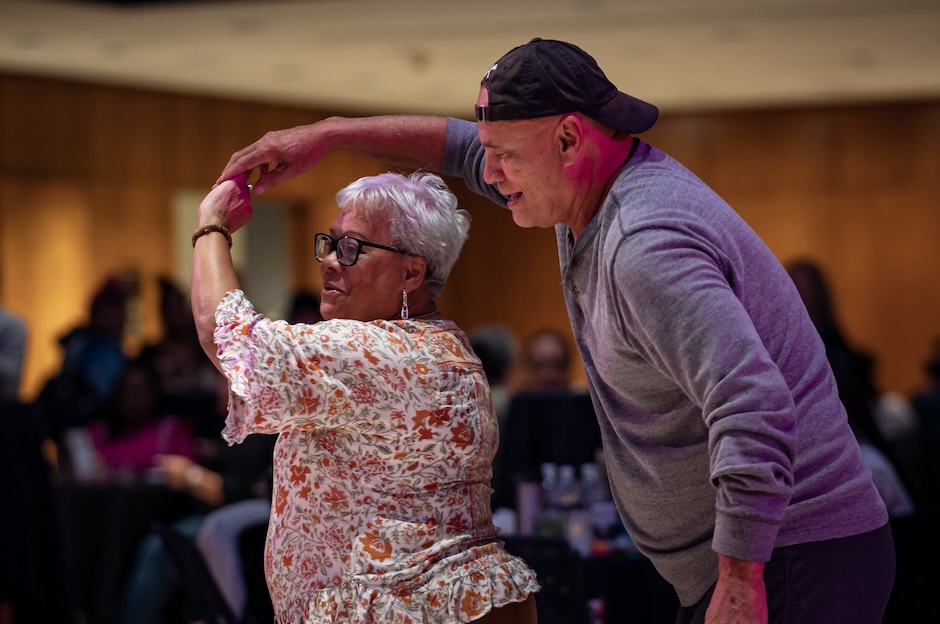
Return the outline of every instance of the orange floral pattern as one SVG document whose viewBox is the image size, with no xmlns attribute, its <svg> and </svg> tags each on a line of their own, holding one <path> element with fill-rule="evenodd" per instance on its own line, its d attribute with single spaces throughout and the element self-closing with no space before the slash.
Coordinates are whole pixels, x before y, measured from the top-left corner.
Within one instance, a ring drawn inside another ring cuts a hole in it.
<svg viewBox="0 0 940 624">
<path fill-rule="evenodd" d="M 265 570 L 278 624 L 311 624 L 345 622 L 456 623 L 474 621 L 496 607 L 522 600 L 539 589 L 534 572 L 520 559 L 506 553 L 496 535 L 489 506 L 491 465 L 498 440 L 496 420 L 483 370 L 465 335 L 451 322 L 329 320 L 315 325 L 292 325 L 258 315 L 240 290 L 227 293 L 216 313 L 218 355 L 230 383 L 229 413 L 223 436 L 233 444 L 252 434 L 279 434 L 274 460 L 274 493 L 265 557 Z"/>
</svg>

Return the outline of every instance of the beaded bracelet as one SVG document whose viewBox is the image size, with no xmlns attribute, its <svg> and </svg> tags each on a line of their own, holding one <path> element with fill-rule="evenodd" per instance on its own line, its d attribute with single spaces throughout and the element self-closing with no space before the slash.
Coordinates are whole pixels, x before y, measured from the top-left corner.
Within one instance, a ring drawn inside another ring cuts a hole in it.
<svg viewBox="0 0 940 624">
<path fill-rule="evenodd" d="M 230 249 L 233 243 L 231 235 L 227 228 L 223 226 L 214 224 L 206 224 L 197 229 L 192 238 L 193 247 L 195 247 L 196 241 L 201 237 L 209 233 L 214 232 L 222 234 L 225 238 Z"/>
</svg>

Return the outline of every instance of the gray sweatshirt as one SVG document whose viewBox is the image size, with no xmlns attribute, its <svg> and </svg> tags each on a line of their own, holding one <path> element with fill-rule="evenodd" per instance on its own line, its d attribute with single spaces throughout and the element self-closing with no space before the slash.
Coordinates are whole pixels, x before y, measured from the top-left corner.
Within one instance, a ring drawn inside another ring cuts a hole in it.
<svg viewBox="0 0 940 624">
<path fill-rule="evenodd" d="M 717 553 L 755 561 L 769 561 L 772 548 L 859 534 L 885 525 L 888 516 L 848 423 L 822 343 L 787 272 L 758 236 L 716 193 L 671 157 L 635 138 L 636 146 L 599 210 L 575 243 L 567 227 L 556 226 L 562 284 L 573 332 L 582 358 L 601 430 L 612 493 L 624 524 L 637 546 L 674 587 L 683 605 L 693 604 L 717 579 Z M 504 197 L 482 181 L 483 152 L 473 123 L 451 119 L 442 174 L 461 177 L 471 189 L 505 206 Z"/>
</svg>

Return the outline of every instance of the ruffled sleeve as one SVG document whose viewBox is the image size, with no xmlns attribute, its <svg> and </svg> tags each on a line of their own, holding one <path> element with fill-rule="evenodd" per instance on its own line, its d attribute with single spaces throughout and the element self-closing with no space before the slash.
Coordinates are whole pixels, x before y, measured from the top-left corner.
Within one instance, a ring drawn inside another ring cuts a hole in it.
<svg viewBox="0 0 940 624">
<path fill-rule="evenodd" d="M 414 391 L 416 404 L 422 405 L 430 401 L 438 368 L 430 358 L 415 357 L 409 337 L 392 324 L 383 322 L 367 323 L 340 319 L 311 324 L 290 324 L 285 321 L 269 319 L 256 312 L 241 290 L 226 293 L 216 311 L 216 330 L 214 336 L 222 369 L 230 383 L 229 411 L 222 437 L 231 443 L 241 442 L 250 433 L 279 433 L 289 429 L 347 425 L 375 421 L 373 417 L 365 418 L 364 411 L 384 398 Z"/>
</svg>

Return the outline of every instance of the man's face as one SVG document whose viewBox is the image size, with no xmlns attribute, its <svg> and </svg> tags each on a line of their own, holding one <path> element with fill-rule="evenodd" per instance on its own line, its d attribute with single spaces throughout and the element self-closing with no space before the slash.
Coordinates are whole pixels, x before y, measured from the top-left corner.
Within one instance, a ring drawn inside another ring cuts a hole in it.
<svg viewBox="0 0 940 624">
<path fill-rule="evenodd" d="M 486 121 L 478 123 L 478 135 L 485 151 L 484 182 L 495 185 L 506 198 L 516 224 L 523 227 L 547 227 L 567 222 L 569 207 L 566 203 L 564 167 L 559 154 L 559 141 L 557 133 L 561 116 L 555 116 L 530 120 Z M 481 87 L 477 105 L 487 106 L 488 96 L 485 87 Z"/>
</svg>

